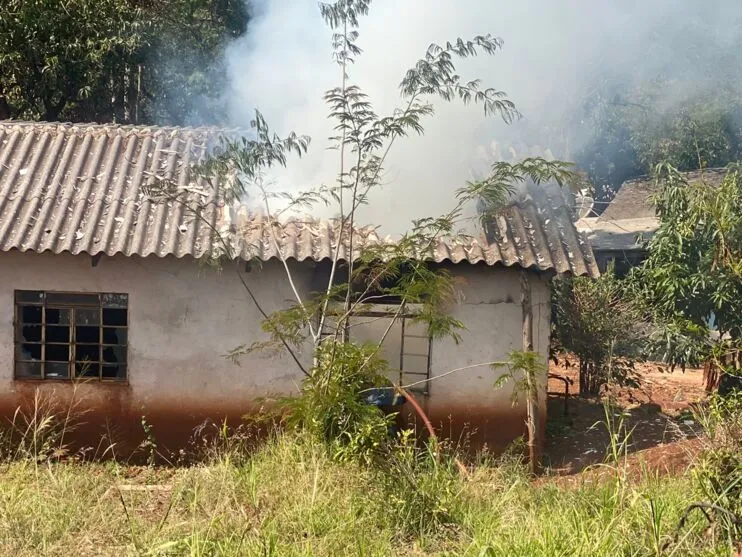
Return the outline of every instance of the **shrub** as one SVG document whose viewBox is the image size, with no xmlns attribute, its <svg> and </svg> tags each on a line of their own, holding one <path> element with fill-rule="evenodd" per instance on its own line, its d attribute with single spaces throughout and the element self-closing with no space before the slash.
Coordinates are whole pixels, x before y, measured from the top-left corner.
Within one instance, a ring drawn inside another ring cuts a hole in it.
<svg viewBox="0 0 742 557">
<path fill-rule="evenodd" d="M 615 382 L 619 384 L 634 384 L 634 363 L 641 355 L 641 344 L 645 334 L 641 312 L 635 303 L 627 296 L 624 284 L 614 276 L 610 268 L 599 280 L 580 277 L 567 277 L 554 280 L 552 289 L 553 309 L 553 350 L 573 352 L 580 360 L 580 392 L 584 395 L 597 395 L 607 382 Z"/>
<path fill-rule="evenodd" d="M 385 414 L 377 407 L 367 403 L 364 396 L 368 390 L 390 384 L 383 374 L 388 364 L 377 355 L 377 346 L 338 342 L 324 342 L 317 351 L 316 363 L 308 377 L 304 381 L 299 396 L 282 401 L 281 408 L 287 412 L 287 425 L 300 428 L 320 439 L 327 447 L 332 457 L 338 460 L 360 460 L 370 464 L 378 454 L 380 449 L 388 442 L 390 429 L 394 419 L 394 414 Z"/>
</svg>

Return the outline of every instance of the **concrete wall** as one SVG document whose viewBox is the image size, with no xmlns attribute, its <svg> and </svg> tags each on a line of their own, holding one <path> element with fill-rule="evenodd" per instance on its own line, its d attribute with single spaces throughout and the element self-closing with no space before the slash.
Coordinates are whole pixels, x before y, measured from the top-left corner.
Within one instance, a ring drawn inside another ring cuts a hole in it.
<svg viewBox="0 0 742 557">
<path fill-rule="evenodd" d="M 517 404 L 513 404 L 513 383 L 496 390 L 493 385 L 501 373 L 488 366 L 480 366 L 443 376 L 449 370 L 489 362 L 507 361 L 509 352 L 522 349 L 522 316 L 520 274 L 516 269 L 491 269 L 479 266 L 460 269 L 460 300 L 452 309 L 452 315 L 467 325 L 458 345 L 451 338 L 438 341 L 433 347 L 433 359 L 432 376 L 442 376 L 430 383 L 429 413 L 432 421 L 449 430 L 451 436 L 459 437 L 463 423 L 466 433 L 472 435 L 470 441 L 476 446 L 486 442 L 499 450 L 524 431 L 525 401 L 521 395 Z M 529 273 L 532 292 L 534 349 L 542 355 L 545 365 L 548 357 L 550 326 L 550 295 L 547 277 Z M 545 424 L 546 402 L 546 384 L 543 383 L 540 395 L 540 412 Z"/>
<path fill-rule="evenodd" d="M 218 273 L 189 259 L 104 257 L 92 268 L 91 257 L 11 252 L 0 254 L 0 413 L 11 417 L 17 407 L 31 408 L 35 395 L 63 406 L 73 403 L 81 416 L 80 435 L 93 445 L 104 429 L 108 434 L 103 446 L 115 441 L 122 450 L 142 438 L 140 419 L 144 414 L 164 447 L 181 446 L 195 426 L 207 418 L 236 420 L 260 406 L 260 398 L 296 391 L 303 375 L 286 354 L 258 353 L 243 357 L 239 366 L 223 357 L 231 349 L 266 337 L 260 327 L 260 316 L 233 269 Z M 22 381 L 13 379 L 13 295 L 15 289 L 129 293 L 129 317 L 128 380 L 123 384 Z M 457 277 L 459 297 L 449 310 L 467 326 L 458 345 L 449 339 L 433 342 L 431 374 L 438 377 L 456 368 L 505 359 L 510 350 L 522 347 L 519 273 L 512 269 L 465 265 L 451 266 Z M 436 424 L 452 435 L 459 436 L 466 422 L 475 428 L 477 443 L 485 441 L 499 447 L 523 432 L 524 405 L 511 407 L 510 388 L 495 390 L 496 371 L 482 365 L 441 377 L 430 384 L 430 396 L 422 401 Z M 285 305 L 292 297 L 279 263 L 270 262 L 244 276 L 268 313 Z M 547 358 L 550 315 L 546 277 L 532 274 L 536 348 Z M 297 287 L 306 293 L 316 281 L 315 264 L 294 264 Z M 299 356 L 308 367 L 312 355 L 305 349 Z"/>
</svg>

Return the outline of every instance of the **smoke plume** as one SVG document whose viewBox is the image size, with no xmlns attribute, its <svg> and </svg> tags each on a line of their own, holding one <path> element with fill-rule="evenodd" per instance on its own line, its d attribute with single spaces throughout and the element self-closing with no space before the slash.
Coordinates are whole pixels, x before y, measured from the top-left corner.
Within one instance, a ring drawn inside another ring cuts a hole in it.
<svg viewBox="0 0 742 557">
<path fill-rule="evenodd" d="M 741 67 L 737 58 L 716 64 L 718 48 L 739 45 L 742 3 L 737 0 L 696 1 L 692 0 L 517 0 L 374 0 L 370 14 L 362 19 L 358 44 L 364 52 L 350 70 L 350 80 L 368 92 L 378 114 L 387 114 L 401 104 L 397 87 L 405 71 L 421 58 L 429 44 L 489 33 L 504 39 L 504 48 L 494 56 L 482 56 L 458 64 L 463 79 L 482 78 L 482 85 L 505 91 L 525 117 L 509 127 L 496 117 L 485 118 L 481 107 L 435 101 L 436 115 L 427 121 L 425 135 L 399 141 L 389 159 L 383 187 L 376 192 L 361 216 L 364 221 L 381 225 L 386 232 L 397 233 L 408 228 L 411 218 L 438 215 L 453 206 L 455 190 L 468 180 L 483 175 L 494 160 L 508 160 L 534 154 L 571 159 L 592 131 L 580 116 L 582 104 L 592 89 L 609 81 L 623 87 L 661 75 L 678 76 L 678 87 L 666 90 L 666 106 L 729 78 L 730 66 Z M 277 189 L 296 190 L 334 181 L 338 171 L 338 152 L 327 150 L 332 129 L 322 97 L 324 91 L 340 83 L 340 70 L 331 58 L 331 31 L 323 24 L 316 3 L 310 0 L 262 0 L 249 4 L 253 17 L 247 34 L 229 47 L 227 57 L 231 86 L 227 93 L 233 124 L 246 125 L 257 107 L 280 135 L 292 130 L 313 137 L 310 152 L 302 161 L 291 159 L 288 169 L 274 175 Z"/>
</svg>

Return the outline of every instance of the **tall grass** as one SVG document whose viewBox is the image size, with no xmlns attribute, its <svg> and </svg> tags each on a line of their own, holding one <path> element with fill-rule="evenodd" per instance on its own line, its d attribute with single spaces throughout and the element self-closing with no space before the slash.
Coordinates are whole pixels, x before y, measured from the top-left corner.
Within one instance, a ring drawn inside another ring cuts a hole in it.
<svg viewBox="0 0 742 557">
<path fill-rule="evenodd" d="M 610 478 L 587 480 L 577 485 L 564 485 L 551 481 L 533 483 L 519 464 L 482 461 L 465 480 L 446 462 L 427 468 L 404 463 L 409 476 L 396 485 L 384 485 L 372 468 L 330 460 L 324 447 L 298 434 L 279 434 L 247 458 L 234 447 L 201 464 L 182 468 L 137 468 L 111 463 L 56 462 L 49 460 L 38 465 L 28 458 L 5 463 L 0 474 L 0 555 L 38 555 L 472 555 L 725 555 L 725 546 L 714 547 L 702 534 L 700 519 L 691 523 L 677 543 L 670 543 L 683 510 L 697 497 L 690 479 L 647 475 L 625 482 L 619 490 Z M 426 515 L 425 496 L 436 500 L 437 521 Z"/>
<path fill-rule="evenodd" d="M 417 450 L 411 440 L 403 440 L 387 455 L 384 467 L 334 458 L 322 441 L 299 430 L 273 433 L 258 447 L 249 428 L 235 432 L 213 424 L 198 447 L 199 463 L 179 467 L 133 466 L 121 463 L 69 458 L 63 439 L 71 425 L 70 412 L 57 413 L 40 398 L 31 410 L 17 414 L 0 447 L 0 555 L 158 555 L 222 556 L 263 555 L 463 555 L 471 557 L 581 555 L 731 555 L 729 539 L 705 535 L 706 523 L 698 513 L 690 517 L 679 534 L 676 527 L 690 503 L 703 499 L 704 492 L 691 473 L 677 477 L 660 476 L 645 470 L 628 474 L 626 460 L 627 431 L 607 405 L 605 426 L 611 435 L 607 461 L 600 474 L 587 474 L 570 483 L 544 477 L 534 483 L 517 453 L 500 459 L 482 456 L 467 476 L 461 474 L 445 446 Z"/>
</svg>

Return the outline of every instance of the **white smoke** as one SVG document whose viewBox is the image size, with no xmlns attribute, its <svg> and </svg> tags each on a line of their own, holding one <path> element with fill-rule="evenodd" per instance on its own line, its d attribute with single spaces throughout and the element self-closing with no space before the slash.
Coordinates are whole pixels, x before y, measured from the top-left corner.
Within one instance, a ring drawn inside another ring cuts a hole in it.
<svg viewBox="0 0 742 557">
<path fill-rule="evenodd" d="M 484 85 L 506 91 L 525 118 L 510 127 L 497 118 L 484 118 L 482 107 L 435 101 L 436 115 L 427 121 L 425 136 L 408 138 L 396 144 L 387 165 L 384 187 L 376 192 L 361 217 L 367 222 L 381 225 L 393 234 L 408 228 L 411 218 L 438 215 L 453 206 L 455 190 L 471 178 L 483 175 L 492 161 L 532 154 L 570 158 L 585 132 L 562 120 L 602 72 L 623 80 L 648 78 L 672 64 L 684 64 L 693 72 L 691 50 L 699 45 L 683 45 L 683 26 L 700 18 L 714 36 L 714 41 L 737 39 L 742 2 L 678 0 L 374 0 L 369 16 L 362 18 L 358 43 L 364 52 L 350 71 L 350 82 L 360 85 L 370 96 L 378 113 L 385 115 L 401 104 L 397 87 L 405 71 L 423 55 L 429 44 L 489 33 L 504 38 L 504 49 L 493 57 L 483 56 L 458 64 L 458 71 L 466 79 L 481 77 Z M 291 159 L 288 169 L 275 175 L 277 189 L 296 190 L 334 181 L 338 171 L 338 152 L 327 150 L 332 129 L 322 97 L 324 91 L 339 84 L 340 70 L 331 58 L 331 31 L 324 25 L 314 0 L 264 0 L 249 4 L 254 15 L 246 36 L 229 46 L 227 58 L 231 87 L 227 94 L 234 125 L 246 125 L 257 107 L 280 135 L 292 130 L 313 137 L 310 152 L 302 161 Z M 668 97 L 686 95 L 689 91 L 668 91 Z"/>
</svg>

